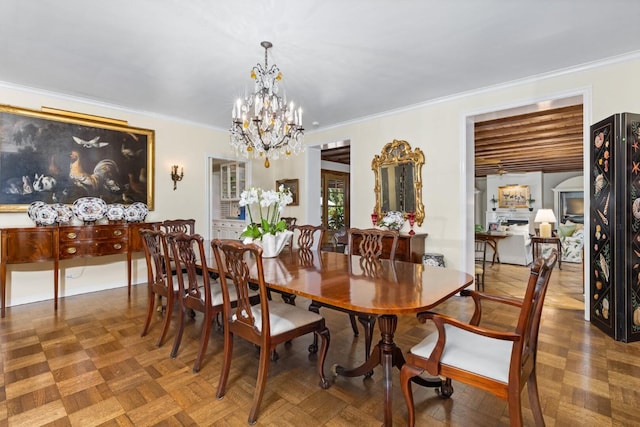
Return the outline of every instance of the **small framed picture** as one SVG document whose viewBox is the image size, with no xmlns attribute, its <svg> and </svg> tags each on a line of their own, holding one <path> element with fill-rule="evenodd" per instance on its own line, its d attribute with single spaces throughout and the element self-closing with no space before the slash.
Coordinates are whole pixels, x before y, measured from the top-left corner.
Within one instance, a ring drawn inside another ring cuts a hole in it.
<svg viewBox="0 0 640 427">
<path fill-rule="evenodd" d="M 287 188 L 291 193 L 293 201 L 289 206 L 299 206 L 299 179 L 283 179 L 276 181 L 276 190 L 280 188 L 282 184 L 286 190 Z"/>
<path fill-rule="evenodd" d="M 528 185 L 508 185 L 498 187 L 498 208 L 529 208 L 528 200 L 530 199 L 530 191 Z"/>
<path fill-rule="evenodd" d="M 489 222 L 488 225 L 488 231 L 491 232 L 500 231 L 500 223 L 496 222 Z"/>
</svg>

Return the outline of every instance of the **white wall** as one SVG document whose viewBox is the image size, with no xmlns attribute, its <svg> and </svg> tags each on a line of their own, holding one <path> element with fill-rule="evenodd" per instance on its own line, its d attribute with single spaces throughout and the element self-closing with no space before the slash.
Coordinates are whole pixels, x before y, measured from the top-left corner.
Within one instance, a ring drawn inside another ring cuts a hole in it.
<svg viewBox="0 0 640 427">
<path fill-rule="evenodd" d="M 473 185 L 466 184 L 467 164 L 467 152 L 474 148 L 466 146 L 467 116 L 529 104 L 542 100 L 585 93 L 585 126 L 616 112 L 627 111 L 640 111 L 640 97 L 636 97 L 640 84 L 636 76 L 640 69 L 640 59 L 632 57 L 621 63 L 613 63 L 594 68 L 505 85 L 439 101 L 359 122 L 349 123 L 326 130 L 311 133 L 306 136 L 307 143 L 315 145 L 344 138 L 351 140 L 352 157 L 351 174 L 358 179 L 352 185 L 351 218 L 353 226 L 368 226 L 370 212 L 375 202 L 373 191 L 374 177 L 370 169 L 370 161 L 385 144 L 395 139 L 403 139 L 424 151 L 426 162 L 423 172 L 423 199 L 427 216 L 419 230 L 429 233 L 425 250 L 444 253 L 448 266 L 472 271 L 473 267 L 466 254 L 468 239 L 472 236 L 473 214 Z M 552 195 L 543 195 L 552 204 Z"/>
<path fill-rule="evenodd" d="M 309 132 L 305 138 L 306 144 L 312 146 L 339 140 L 350 140 L 352 153 L 351 177 L 351 220 L 354 227 L 367 227 L 370 223 L 370 214 L 375 202 L 373 173 L 370 166 L 372 157 L 380 152 L 383 146 L 394 139 L 402 139 L 424 151 L 426 160 L 423 170 L 423 198 L 426 216 L 424 223 L 416 230 L 429 233 L 425 250 L 444 253 L 449 267 L 472 271 L 472 261 L 467 260 L 468 242 L 473 232 L 473 178 L 468 178 L 467 164 L 472 148 L 466 145 L 469 125 L 466 118 L 475 114 L 530 104 L 539 100 L 585 93 L 586 126 L 616 112 L 640 112 L 640 78 L 640 59 L 631 56 L 624 61 L 496 87 L 416 106 L 361 121 L 348 123 L 325 130 Z M 220 130 L 45 93 L 30 91 L 8 85 L 0 85 L 0 103 L 35 109 L 45 106 L 128 120 L 132 126 L 154 129 L 156 133 L 155 210 L 147 217 L 150 221 L 168 218 L 195 217 L 198 232 L 203 231 L 206 219 L 207 157 L 231 157 L 226 129 Z M 51 272 L 47 271 L 24 272 L 16 270 L 37 269 L 33 265 L 10 268 L 9 305 L 52 297 Z M 82 270 L 77 279 L 68 279 L 62 290 L 63 295 L 115 286 L 124 286 L 126 266 L 122 263 L 117 267 L 96 265 Z M 304 158 L 273 161 L 270 169 L 264 169 L 260 161 L 252 162 L 252 185 L 273 186 L 276 179 L 299 178 L 301 190 L 309 185 L 305 179 L 307 163 Z M 1 213 L 1 226 L 30 225 L 25 213 Z M 185 176 L 174 193 L 169 176 L 169 166 L 177 163 L 184 165 Z M 287 208 L 286 216 L 306 217 L 305 205 L 311 201 L 303 191 L 300 196 L 300 206 Z M 134 281 L 145 281 L 143 262 L 138 262 Z"/>
<path fill-rule="evenodd" d="M 109 107 L 53 94 L 32 91 L 0 83 L 0 103 L 37 110 L 44 106 L 101 116 L 126 120 L 131 126 L 155 130 L 155 168 L 154 172 L 155 190 L 155 209 L 148 214 L 147 221 L 155 221 L 172 218 L 196 218 L 196 232 L 206 235 L 206 182 L 208 175 L 207 164 L 203 160 L 203 153 L 214 153 L 227 158 L 230 154 L 227 132 L 161 117 L 148 115 L 114 107 Z M 70 295 L 110 288 L 126 286 L 127 277 L 126 258 L 122 256 L 109 256 L 93 259 L 88 258 L 61 262 L 60 287 L 60 296 Z M 8 265 L 7 306 L 53 298 L 52 263 Z M 32 221 L 24 213 L 0 213 L 0 227 L 33 226 Z M 146 283 L 146 267 L 142 253 L 136 255 L 133 265 L 133 283 Z M 184 165 L 184 179 L 178 183 L 178 189 L 174 191 L 169 171 L 172 164 Z"/>
<path fill-rule="evenodd" d="M 504 185 L 512 184 L 521 185 L 530 185 L 530 192 L 531 196 L 535 201 L 533 205 L 533 213 L 542 208 L 554 209 L 554 196 L 553 189 L 560 183 L 570 178 L 583 175 L 583 170 L 578 171 L 557 173 L 542 173 L 538 179 L 538 175 L 522 174 L 506 174 L 502 176 L 496 175 L 489 175 L 485 177 L 475 179 L 474 184 L 479 193 L 476 197 L 476 204 L 474 218 L 474 224 L 486 224 L 487 220 L 486 215 L 486 211 L 491 209 L 492 205 L 489 201 L 493 195 L 498 199 L 498 187 Z M 497 208 L 497 212 L 501 209 Z M 531 177 L 534 177 L 533 182 Z"/>
</svg>

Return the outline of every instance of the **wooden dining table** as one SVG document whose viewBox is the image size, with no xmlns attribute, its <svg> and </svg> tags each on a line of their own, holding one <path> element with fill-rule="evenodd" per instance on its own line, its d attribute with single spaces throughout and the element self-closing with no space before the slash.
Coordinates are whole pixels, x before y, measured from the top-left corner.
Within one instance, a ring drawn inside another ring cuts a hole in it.
<svg viewBox="0 0 640 427">
<path fill-rule="evenodd" d="M 466 273 L 449 268 L 426 266 L 409 262 L 382 260 L 373 274 L 360 266 L 360 256 L 329 252 L 285 250 L 276 258 L 263 258 L 263 264 L 266 284 L 270 289 L 299 296 L 358 313 L 377 316 L 381 339 L 373 349 L 369 359 L 360 366 L 352 369 L 340 366 L 335 366 L 335 373 L 349 377 L 366 375 L 378 365 L 383 366 L 384 378 L 384 426 L 392 426 L 392 370 L 394 366 L 399 369 L 405 362 L 402 350 L 393 342 L 399 315 L 416 313 L 434 308 L 473 283 L 473 277 Z M 207 267 L 210 272 L 219 273 L 213 256 L 208 256 Z M 250 268 L 251 275 L 257 274 L 257 268 Z M 249 266 L 253 260 L 248 260 Z"/>
</svg>

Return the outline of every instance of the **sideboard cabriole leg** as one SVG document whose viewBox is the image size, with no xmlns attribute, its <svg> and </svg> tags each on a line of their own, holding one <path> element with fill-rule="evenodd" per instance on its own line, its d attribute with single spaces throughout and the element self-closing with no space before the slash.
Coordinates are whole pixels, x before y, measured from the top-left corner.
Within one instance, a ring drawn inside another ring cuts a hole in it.
<svg viewBox="0 0 640 427">
<path fill-rule="evenodd" d="M 56 228 L 53 233 L 52 243 L 53 247 L 54 277 L 54 310 L 57 310 L 58 306 L 59 279 L 59 275 L 60 245 L 60 232 L 59 228 Z"/>
<path fill-rule="evenodd" d="M 6 263 L 4 259 L 3 258 L 0 268 L 1 291 L 1 299 L 2 297 L 1 306 L 1 317 L 3 318 L 5 317 L 6 297 Z"/>
<path fill-rule="evenodd" d="M 131 294 L 132 274 L 132 254 L 131 250 L 127 250 L 127 271 L 128 283 L 127 281 L 128 289 L 128 295 L 130 298 Z"/>
<path fill-rule="evenodd" d="M 0 315 L 3 319 L 5 317 L 6 301 L 6 276 L 7 254 L 6 246 L 7 244 L 7 233 L 0 229 L 0 270 L 1 292 L 0 298 L 2 299 L 1 304 Z"/>
</svg>

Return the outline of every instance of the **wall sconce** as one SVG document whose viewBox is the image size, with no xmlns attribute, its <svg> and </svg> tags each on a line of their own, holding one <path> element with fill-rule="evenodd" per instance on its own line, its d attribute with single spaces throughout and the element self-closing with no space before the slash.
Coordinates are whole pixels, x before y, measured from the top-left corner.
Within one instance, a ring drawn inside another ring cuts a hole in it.
<svg viewBox="0 0 640 427">
<path fill-rule="evenodd" d="M 181 181 L 184 175 L 183 168 L 182 166 L 180 169 L 180 173 L 178 173 L 178 170 L 179 166 L 174 164 L 171 168 L 171 178 L 174 184 L 173 187 L 174 192 L 177 188 L 177 182 Z"/>
</svg>

